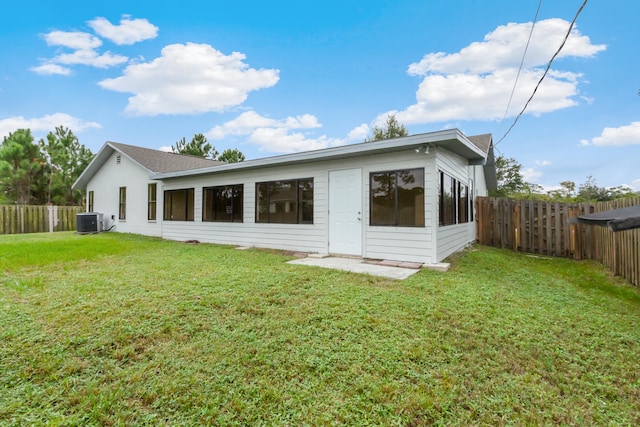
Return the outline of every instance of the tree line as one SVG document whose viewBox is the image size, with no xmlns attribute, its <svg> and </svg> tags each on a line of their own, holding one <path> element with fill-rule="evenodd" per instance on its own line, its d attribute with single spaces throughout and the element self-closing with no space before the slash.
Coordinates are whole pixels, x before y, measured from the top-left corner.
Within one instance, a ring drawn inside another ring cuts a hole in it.
<svg viewBox="0 0 640 427">
<path fill-rule="evenodd" d="M 608 201 L 621 198 L 638 196 L 640 193 L 633 191 L 629 186 L 620 186 L 607 188 L 598 186 L 595 178 L 587 175 L 585 183 L 577 184 L 570 180 L 559 182 L 559 188 L 546 191 L 541 185 L 525 182 L 522 172 L 522 165 L 514 159 L 501 155 L 495 159 L 498 184 L 498 189 L 490 194 L 495 197 L 503 197 L 519 199 L 527 199 L 547 201 L 572 202 L 587 202 Z"/>
<path fill-rule="evenodd" d="M 47 137 L 36 142 L 29 129 L 19 129 L 3 138 L 0 148 L 0 203 L 8 203 L 25 205 L 32 204 L 81 205 L 83 201 L 83 191 L 71 191 L 71 186 L 95 156 L 88 148 L 82 145 L 70 129 L 56 126 L 55 131 L 47 133 Z"/>
<path fill-rule="evenodd" d="M 58 127 L 36 143 L 30 129 L 19 129 L 3 139 L 0 149 L 0 203 L 33 204 L 82 205 L 84 198 L 83 191 L 72 191 L 71 187 L 93 158 L 94 154 L 78 140 L 71 130 L 62 126 Z M 632 197 L 640 194 L 625 186 L 607 188 L 598 186 L 596 180 L 589 175 L 584 183 L 578 184 L 572 181 L 562 181 L 557 189 L 545 191 L 542 186 L 526 182 L 522 173 L 522 165 L 514 159 L 500 155 L 496 160 L 498 189 L 490 194 L 496 197 L 571 202 L 606 201 L 624 197 Z M 178 141 L 171 148 L 174 153 L 192 155 L 230 163 L 245 161 L 245 155 L 238 149 L 225 149 L 221 155 L 202 133 L 197 133 L 188 143 L 184 137 Z M 381 127 L 374 127 L 372 135 L 366 138 L 365 142 L 375 141 L 409 135 L 405 126 L 397 121 L 394 115 L 389 115 L 385 124 Z"/>
<path fill-rule="evenodd" d="M 502 155 L 496 158 L 496 168 L 498 187 L 496 191 L 491 192 L 491 196 L 521 199 L 528 199 L 550 201 L 575 202 L 584 202 L 607 201 L 627 197 L 634 197 L 640 195 L 640 192 L 634 192 L 630 187 L 620 186 L 607 188 L 598 186 L 595 178 L 591 176 L 586 177 L 586 181 L 580 184 L 567 180 L 559 183 L 559 188 L 547 191 L 540 185 L 526 182 L 522 173 L 522 165 L 514 159 Z M 406 136 L 410 135 L 405 126 L 396 119 L 395 115 L 391 114 L 387 116 L 385 124 L 381 126 L 374 126 L 372 135 L 366 137 L 364 142 L 369 142 Z"/>
<path fill-rule="evenodd" d="M 211 145 L 203 134 L 197 132 L 188 144 L 185 137 L 176 142 L 171 148 L 174 153 L 190 155 L 231 163 L 243 162 L 245 160 L 245 156 L 238 148 L 230 149 L 226 149 L 220 154 L 215 147 Z"/>
<path fill-rule="evenodd" d="M 90 149 L 80 143 L 77 137 L 70 129 L 61 126 L 48 133 L 46 137 L 36 141 L 30 129 L 19 129 L 5 137 L 0 145 L 0 204 L 38 205 L 51 204 L 63 206 L 70 205 L 82 205 L 84 201 L 84 191 L 72 190 L 72 186 L 94 157 Z M 171 147 L 174 153 L 193 155 L 231 163 L 245 161 L 245 155 L 238 149 L 227 149 L 220 155 L 203 134 L 195 134 L 192 140 L 187 143 L 184 137 Z"/>
<path fill-rule="evenodd" d="M 0 204 L 14 204 L 27 205 L 31 204 L 80 205 L 84 203 L 84 192 L 79 190 L 74 191 L 70 188 L 80 175 L 93 159 L 94 155 L 87 147 L 80 143 L 77 137 L 70 129 L 60 126 L 47 134 L 46 138 L 36 141 L 30 129 L 19 129 L 3 138 L 0 148 Z M 202 133 L 196 133 L 189 142 L 183 137 L 170 148 L 175 153 L 197 156 L 229 163 L 233 163 L 245 161 L 245 156 L 238 148 L 226 149 L 220 154 Z M 386 127 L 374 127 L 373 134 L 365 141 L 371 141 L 409 135 L 406 129 L 393 115 L 388 117 Z"/>
</svg>

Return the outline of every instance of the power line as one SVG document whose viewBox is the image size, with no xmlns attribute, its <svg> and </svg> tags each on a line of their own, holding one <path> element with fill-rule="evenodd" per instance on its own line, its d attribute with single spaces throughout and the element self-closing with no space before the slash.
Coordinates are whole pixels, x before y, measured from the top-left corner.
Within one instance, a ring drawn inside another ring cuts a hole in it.
<svg viewBox="0 0 640 427">
<path fill-rule="evenodd" d="M 501 131 L 504 122 L 508 113 L 517 85 L 523 66 L 528 49 L 537 20 L 541 6 L 542 0 L 539 0 L 538 6 L 536 12 L 532 25 L 525 48 L 522 57 L 520 64 L 508 102 L 504 115 L 501 121 L 499 131 Z"/>
<path fill-rule="evenodd" d="M 568 31 L 563 40 L 560 46 L 549 61 L 547 66 L 542 76 L 535 87 L 533 92 L 523 108 L 514 120 L 514 121 L 507 131 L 494 145 L 494 147 L 504 140 L 517 123 L 519 119 L 524 113 L 529 104 L 534 97 L 540 85 L 546 76 L 553 62 L 564 46 L 573 29 L 573 28 L 578 17 L 586 5 L 589 0 L 584 0 L 583 4 L 581 5 L 569 27 Z"/>
</svg>

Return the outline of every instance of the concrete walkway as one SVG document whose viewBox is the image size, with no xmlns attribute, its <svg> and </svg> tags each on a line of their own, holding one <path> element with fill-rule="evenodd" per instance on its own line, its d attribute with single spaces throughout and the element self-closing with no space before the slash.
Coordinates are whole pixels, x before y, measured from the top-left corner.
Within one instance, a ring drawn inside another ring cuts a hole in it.
<svg viewBox="0 0 640 427">
<path fill-rule="evenodd" d="M 335 269 L 357 273 L 367 274 L 394 279 L 403 280 L 420 271 L 420 268 L 407 268 L 401 267 L 367 263 L 362 259 L 335 257 L 316 258 L 310 257 L 297 259 L 287 262 L 291 264 L 314 266 L 325 268 Z"/>
</svg>

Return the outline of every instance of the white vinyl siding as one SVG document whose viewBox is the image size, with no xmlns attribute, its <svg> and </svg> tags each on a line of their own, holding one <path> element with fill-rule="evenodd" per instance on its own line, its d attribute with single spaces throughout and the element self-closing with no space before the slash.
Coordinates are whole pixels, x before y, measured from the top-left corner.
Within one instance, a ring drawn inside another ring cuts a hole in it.
<svg viewBox="0 0 640 427">
<path fill-rule="evenodd" d="M 457 224 L 437 227 L 436 231 L 437 239 L 437 252 L 435 262 L 440 262 L 450 255 L 462 249 L 471 243 L 476 239 L 476 224 L 474 220 L 466 223 Z M 445 150 L 439 150 L 437 165 L 437 172 L 441 171 L 452 177 L 464 185 L 468 185 L 473 178 L 473 169 L 468 166 L 468 161 L 460 156 Z M 474 186 L 478 185 L 474 180 Z"/>
<path fill-rule="evenodd" d="M 322 169 L 303 166 L 268 168 L 250 171 L 241 171 L 169 180 L 165 181 L 164 190 L 176 189 L 186 186 L 195 187 L 195 210 L 193 222 L 165 222 L 163 228 L 163 238 L 177 240 L 198 240 L 202 242 L 269 248 L 298 251 L 326 253 L 327 219 L 326 205 L 327 195 L 327 178 Z M 276 224 L 255 222 L 255 184 L 259 182 L 305 178 L 314 178 L 314 224 Z M 202 207 L 203 187 L 244 184 L 243 206 L 243 223 L 202 222 Z"/>
<path fill-rule="evenodd" d="M 483 166 L 469 166 L 469 175 L 473 180 L 474 193 L 473 196 L 475 205 L 475 198 L 479 196 L 481 197 L 488 196 L 488 193 L 486 185 L 486 181 L 484 173 Z"/>
<path fill-rule="evenodd" d="M 134 163 L 126 156 L 114 152 L 111 156 L 92 178 L 87 185 L 87 191 L 94 191 L 94 205 L 93 210 L 104 214 L 105 230 L 113 226 L 112 231 L 131 233 L 153 236 L 161 236 L 161 225 L 159 221 L 155 223 L 148 221 L 148 184 L 156 181 L 149 180 L 149 172 Z M 126 221 L 119 221 L 119 187 L 126 187 Z M 163 185 L 158 181 L 158 203 L 161 203 L 160 194 Z M 113 215 L 116 220 L 111 220 Z M 116 160 L 119 155 L 120 161 Z"/>
<path fill-rule="evenodd" d="M 363 221 L 365 222 L 364 258 L 406 261 L 428 263 L 433 263 L 433 240 L 430 235 L 434 232 L 429 216 L 433 214 L 433 200 L 437 187 L 431 172 L 434 162 L 434 154 L 433 149 L 429 155 L 422 153 L 416 153 L 413 149 L 400 152 L 372 157 L 367 161 L 364 167 L 364 174 L 365 178 L 363 192 L 365 196 Z M 368 178 L 370 173 L 395 169 L 405 169 L 424 168 L 424 179 L 425 226 L 420 227 L 370 226 L 370 182 Z"/>
<path fill-rule="evenodd" d="M 328 253 L 328 181 L 329 171 L 347 169 L 357 167 L 362 169 L 363 183 L 362 204 L 363 208 L 363 257 L 420 262 L 432 262 L 432 227 L 392 227 L 369 226 L 369 174 L 376 171 L 396 169 L 425 168 L 425 205 L 426 215 L 432 215 L 437 186 L 434 181 L 427 182 L 427 177 L 433 181 L 428 165 L 434 163 L 433 155 L 417 154 L 411 149 L 400 152 L 336 161 L 327 161 L 291 166 L 266 167 L 260 169 L 164 180 L 164 190 L 195 187 L 195 221 L 190 223 L 164 222 L 162 237 L 177 240 L 197 240 L 205 242 L 321 253 Z M 314 178 L 314 224 L 272 224 L 255 222 L 255 183 L 276 180 L 298 179 L 299 178 Z M 244 183 L 244 221 L 240 223 L 220 223 L 202 222 L 202 188 L 217 185 L 229 185 Z"/>
</svg>

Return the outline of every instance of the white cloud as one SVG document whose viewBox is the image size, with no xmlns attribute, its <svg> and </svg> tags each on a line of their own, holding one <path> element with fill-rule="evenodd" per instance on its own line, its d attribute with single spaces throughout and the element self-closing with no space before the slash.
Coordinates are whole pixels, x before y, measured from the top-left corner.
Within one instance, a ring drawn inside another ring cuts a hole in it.
<svg viewBox="0 0 640 427">
<path fill-rule="evenodd" d="M 37 67 L 33 67 L 31 70 L 37 73 L 46 75 L 57 74 L 69 76 L 72 71 L 67 67 L 63 67 L 59 64 L 70 65 L 84 65 L 102 68 L 106 68 L 126 63 L 129 59 L 125 56 L 108 52 L 100 54 L 96 49 L 102 45 L 102 41 L 98 38 L 88 33 L 80 32 L 54 31 L 44 35 L 45 40 L 49 46 L 60 46 L 74 50 L 70 53 L 61 53 Z"/>
<path fill-rule="evenodd" d="M 30 129 L 33 133 L 54 131 L 56 127 L 61 126 L 69 128 L 75 133 L 79 133 L 87 129 L 94 128 L 101 128 L 101 125 L 95 122 L 88 122 L 76 117 L 63 113 L 54 113 L 43 117 L 27 119 L 22 116 L 16 116 L 3 119 L 0 119 L 0 137 L 8 136 L 8 134 L 14 132 L 19 129 Z"/>
<path fill-rule="evenodd" d="M 106 68 L 122 64 L 128 62 L 128 57 L 117 54 L 112 54 L 111 52 L 107 52 L 100 54 L 93 50 L 76 50 L 75 52 L 66 54 L 61 54 L 52 59 L 52 62 L 68 65 L 86 65 L 101 68 Z"/>
<path fill-rule="evenodd" d="M 630 184 L 630 186 L 634 191 L 640 191 L 640 178 L 635 180 Z"/>
<path fill-rule="evenodd" d="M 55 64 L 50 63 L 46 63 L 36 67 L 32 67 L 31 70 L 39 74 L 44 75 L 59 75 L 68 76 L 72 73 L 71 69 Z"/>
<path fill-rule="evenodd" d="M 278 120 L 263 116 L 253 111 L 246 111 L 234 119 L 213 128 L 206 134 L 208 138 L 219 140 L 232 136 L 244 136 L 246 142 L 259 146 L 261 151 L 277 153 L 288 153 L 320 149 L 338 146 L 355 141 L 361 142 L 368 131 L 368 125 L 361 125 L 349 132 L 347 138 L 330 138 L 325 135 L 317 137 L 311 137 L 303 131 L 319 128 L 321 125 L 315 116 L 307 114 Z M 361 135 L 364 129 L 364 136 Z"/>
<path fill-rule="evenodd" d="M 213 139 L 222 139 L 229 135 L 249 135 L 259 128 L 304 129 L 317 128 L 322 126 L 318 122 L 316 117 L 308 114 L 294 117 L 288 117 L 283 120 L 277 120 L 262 116 L 254 111 L 248 111 L 243 113 L 234 119 L 211 129 L 207 136 Z"/>
<path fill-rule="evenodd" d="M 527 182 L 533 182 L 540 178 L 542 176 L 542 172 L 539 171 L 532 168 L 526 168 L 522 170 L 522 176 L 524 181 Z"/>
<path fill-rule="evenodd" d="M 512 23 L 500 27 L 485 36 L 483 42 L 475 42 L 455 53 L 449 54 L 441 52 L 428 54 L 420 61 L 409 66 L 408 71 L 409 75 L 424 76 L 416 94 L 416 103 L 401 111 L 394 111 L 399 121 L 406 124 L 458 120 L 497 120 L 502 118 L 513 86 L 532 23 Z M 536 25 L 508 115 L 513 117 L 521 110 L 543 73 L 543 69 L 563 39 L 570 24 L 562 19 L 549 19 L 540 22 Z M 537 115 L 576 105 L 581 74 L 551 69 L 526 111 L 530 114 Z M 588 36 L 582 35 L 575 27 L 559 57 L 591 57 L 605 49 L 606 45 L 592 45 Z"/>
<path fill-rule="evenodd" d="M 334 138 L 329 138 L 324 135 L 317 138 L 310 138 L 300 132 L 290 132 L 290 130 L 285 128 L 274 128 L 265 127 L 255 129 L 249 136 L 247 140 L 248 142 L 259 146 L 261 151 L 266 151 L 278 153 L 286 153 L 315 150 L 322 149 L 334 146 L 342 145 L 342 141 Z"/>
<path fill-rule="evenodd" d="M 168 152 L 173 152 L 172 147 L 173 146 L 161 146 L 159 149 L 159 151 Z"/>
<path fill-rule="evenodd" d="M 88 25 L 100 36 L 110 40 L 119 45 L 130 45 L 141 41 L 155 38 L 158 34 L 158 27 L 152 24 L 147 19 L 131 19 L 127 16 L 123 16 L 119 25 L 114 25 L 103 17 L 98 17 L 88 22 Z"/>
<path fill-rule="evenodd" d="M 539 166 L 546 167 L 544 166 L 549 166 L 553 163 L 552 162 L 547 160 L 543 160 L 541 161 L 537 160 L 536 162 L 535 160 L 535 164 Z"/>
<path fill-rule="evenodd" d="M 410 65 L 408 71 L 409 75 L 426 75 L 432 73 L 441 73 L 445 74 L 466 73 L 479 74 L 492 73 L 496 70 L 514 68 L 518 68 L 531 30 L 532 22 L 527 23 L 511 23 L 501 26 L 485 36 L 483 42 L 475 42 L 462 49 L 458 53 L 448 54 L 441 52 L 428 54 L 419 62 Z M 560 45 L 571 23 L 561 19 L 554 18 L 540 21 L 536 25 L 527 52 L 524 65 L 525 69 L 539 66 L 547 63 Z M 605 45 L 592 45 L 588 36 L 583 36 L 575 27 L 558 57 L 590 57 L 605 49 Z"/>
<path fill-rule="evenodd" d="M 187 43 L 169 45 L 162 49 L 161 56 L 148 63 L 132 64 L 126 67 L 122 76 L 104 80 L 99 83 L 103 88 L 120 92 L 132 93 L 125 112 L 135 115 L 155 116 L 161 114 L 193 114 L 214 111 L 221 112 L 243 103 L 246 99 L 250 91 L 271 87 L 279 81 L 279 71 L 275 69 L 253 69 L 243 62 L 246 55 L 236 52 L 226 56 L 208 44 Z"/>
<path fill-rule="evenodd" d="M 591 141 L 587 140 L 582 140 L 581 145 L 612 146 L 618 146 L 635 145 L 640 144 L 640 122 L 633 122 L 629 125 L 623 126 L 616 128 L 609 127 L 604 128 L 600 136 L 594 137 Z"/>
<path fill-rule="evenodd" d="M 492 74 L 484 75 L 465 74 L 437 75 L 426 76 L 420 85 L 416 95 L 417 103 L 400 112 L 394 112 L 399 121 L 406 124 L 424 123 L 453 120 L 497 120 L 503 118 L 517 70 L 499 70 Z M 529 106 L 527 111 L 531 114 L 537 115 L 576 105 L 576 101 L 571 98 L 577 94 L 576 83 L 565 80 L 547 78 L 542 84 L 536 96 Z M 514 94 L 508 115 L 513 116 L 519 112 L 529 97 L 542 74 L 542 70 L 521 71 L 518 88 Z M 387 113 L 383 113 L 379 117 L 386 117 Z"/>
<path fill-rule="evenodd" d="M 364 141 L 369 135 L 370 129 L 368 125 L 366 124 L 362 124 L 352 129 L 348 134 L 347 139 L 350 141 Z"/>
<path fill-rule="evenodd" d="M 76 50 L 88 50 L 97 48 L 102 45 L 102 41 L 98 38 L 88 33 L 82 32 L 54 31 L 44 35 L 45 40 L 49 46 L 61 46 Z"/>
</svg>

